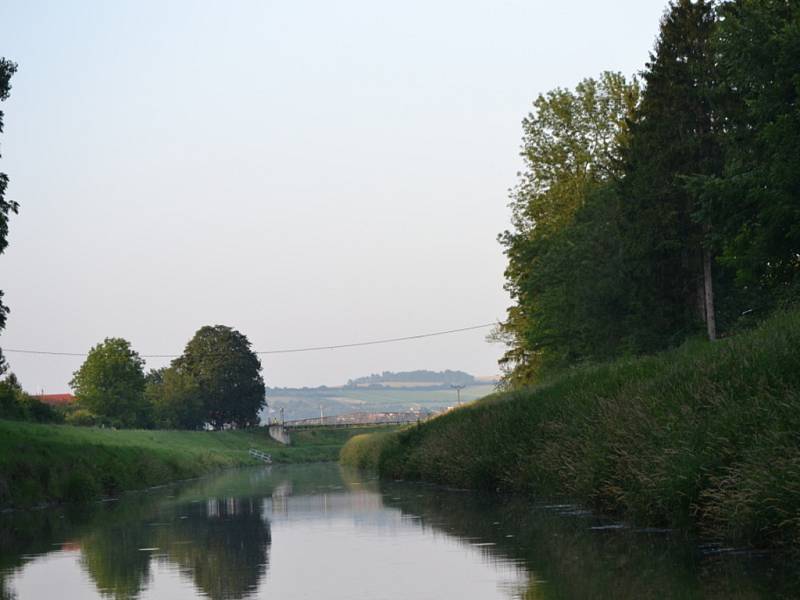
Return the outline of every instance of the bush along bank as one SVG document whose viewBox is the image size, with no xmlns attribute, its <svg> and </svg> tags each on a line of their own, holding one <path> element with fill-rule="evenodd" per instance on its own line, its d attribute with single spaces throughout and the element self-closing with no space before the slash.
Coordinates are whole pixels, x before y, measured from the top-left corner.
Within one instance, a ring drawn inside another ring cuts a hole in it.
<svg viewBox="0 0 800 600">
<path fill-rule="evenodd" d="M 417 479 L 468 488 L 574 497 L 606 511 L 620 512 L 639 523 L 697 529 L 702 533 L 755 544 L 800 547 L 800 311 L 778 313 L 753 331 L 713 343 L 697 341 L 658 355 L 577 369 L 538 387 L 492 396 L 397 434 L 354 437 L 341 451 L 341 462 L 363 468 L 375 468 L 385 477 Z"/>
</svg>

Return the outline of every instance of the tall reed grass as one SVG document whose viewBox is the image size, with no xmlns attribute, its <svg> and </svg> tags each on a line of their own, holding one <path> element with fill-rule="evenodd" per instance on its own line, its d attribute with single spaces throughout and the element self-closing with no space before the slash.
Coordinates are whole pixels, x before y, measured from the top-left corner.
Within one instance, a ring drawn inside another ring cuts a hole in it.
<svg viewBox="0 0 800 600">
<path fill-rule="evenodd" d="M 383 476 L 419 479 L 463 487 L 521 492 L 536 495 L 567 495 L 648 524 L 700 528 L 704 533 L 761 544 L 787 544 L 800 548 L 800 311 L 779 313 L 752 331 L 718 342 L 692 341 L 678 349 L 657 355 L 578 369 L 532 389 L 491 396 L 426 423 L 389 436 L 352 439 L 341 452 L 343 463 L 376 468 Z"/>
</svg>

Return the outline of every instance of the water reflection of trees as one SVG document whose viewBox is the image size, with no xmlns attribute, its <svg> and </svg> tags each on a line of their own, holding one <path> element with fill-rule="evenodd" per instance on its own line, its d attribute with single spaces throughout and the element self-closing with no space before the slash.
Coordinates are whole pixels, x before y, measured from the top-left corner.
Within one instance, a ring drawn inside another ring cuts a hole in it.
<svg viewBox="0 0 800 600">
<path fill-rule="evenodd" d="M 531 575 L 531 582 L 524 596 L 526 600 L 553 598 L 610 598 L 627 599 L 672 598 L 748 599 L 771 597 L 795 598 L 799 587 L 787 568 L 779 578 L 768 568 L 759 569 L 753 560 L 728 557 L 723 560 L 703 558 L 692 542 L 672 536 L 648 534 L 631 530 L 593 530 L 598 520 L 585 516 L 565 516 L 552 508 L 534 507 L 526 500 L 458 493 L 437 488 L 386 483 L 381 485 L 386 504 L 418 517 L 419 524 L 463 540 L 465 544 L 488 543 L 493 545 L 475 547 L 489 559 L 522 563 Z"/>
<path fill-rule="evenodd" d="M 7 579 L 13 576 L 15 570 L 20 568 L 32 560 L 31 557 L 52 551 L 54 540 L 68 539 L 74 523 L 78 525 L 85 523 L 91 518 L 92 509 L 84 507 L 73 508 L 60 515 L 51 511 L 18 511 L 0 516 L 0 600 L 15 600 L 18 596 L 10 587 Z"/>
<path fill-rule="evenodd" d="M 98 590 L 105 596 L 121 600 L 137 598 L 150 581 L 155 560 L 191 580 L 201 594 L 214 600 L 244 598 L 257 588 L 267 573 L 271 540 L 270 525 L 262 510 L 262 499 L 283 493 L 292 488 L 305 492 L 327 489 L 341 489 L 342 482 L 337 470 L 320 464 L 301 467 L 233 471 L 160 492 L 133 494 L 118 502 L 85 505 L 60 511 L 18 512 L 13 518 L 0 516 L 0 600 L 13 600 L 15 595 L 7 580 L 34 557 L 54 551 L 54 542 L 69 542 L 74 549 L 80 549 L 80 564 Z"/>
<path fill-rule="evenodd" d="M 190 578 L 201 593 L 213 600 L 230 600 L 243 598 L 257 588 L 267 569 L 271 535 L 268 521 L 262 518 L 260 501 L 254 499 L 220 498 L 182 505 L 175 505 L 157 515 L 157 521 L 144 522 L 138 519 L 119 522 L 113 526 L 97 528 L 80 540 L 83 566 L 101 593 L 119 600 L 136 598 L 149 581 L 152 560 L 175 566 L 184 575 Z"/>
<path fill-rule="evenodd" d="M 140 527 L 115 526 L 106 528 L 99 528 L 80 540 L 81 554 L 81 564 L 102 594 L 111 596 L 118 600 L 129 600 L 137 597 L 150 578 L 150 553 L 139 549 L 149 547 L 150 541 L 149 532 Z"/>
<path fill-rule="evenodd" d="M 162 530 L 158 536 L 158 544 L 165 552 L 165 560 L 178 565 L 181 571 L 192 577 L 195 584 L 202 593 L 213 600 L 239 599 L 256 590 L 267 569 L 271 537 L 269 525 L 261 516 L 261 500 L 228 498 L 224 499 L 212 499 L 203 504 L 192 504 L 187 512 L 167 530 Z"/>
<path fill-rule="evenodd" d="M 214 600 L 247 598 L 266 577 L 271 542 L 270 525 L 262 510 L 263 499 L 272 497 L 273 508 L 290 489 L 297 495 L 335 493 L 344 488 L 354 492 L 382 491 L 384 503 L 414 517 L 414 522 L 464 541 L 465 545 L 488 542 L 495 545 L 475 547 L 490 561 L 512 561 L 531 573 L 532 582 L 523 596 L 526 600 L 556 598 L 722 598 L 799 597 L 794 581 L 786 581 L 784 575 L 792 576 L 790 568 L 775 568 L 782 578 L 752 572 L 753 562 L 700 560 L 692 544 L 682 540 L 627 531 L 591 531 L 592 518 L 559 516 L 554 509 L 535 509 L 527 500 L 501 499 L 408 484 L 382 483 L 328 466 L 231 472 L 164 492 L 134 495 L 121 502 L 89 506 L 65 517 L 48 511 L 15 514 L 12 527 L 0 521 L 0 600 L 13 600 L 13 590 L 3 586 L 2 573 L 22 566 L 29 556 L 53 551 L 53 542 L 71 541 L 81 549 L 81 564 L 101 593 L 118 600 L 136 598 L 147 585 L 156 564 L 179 571 L 203 595 Z"/>
</svg>

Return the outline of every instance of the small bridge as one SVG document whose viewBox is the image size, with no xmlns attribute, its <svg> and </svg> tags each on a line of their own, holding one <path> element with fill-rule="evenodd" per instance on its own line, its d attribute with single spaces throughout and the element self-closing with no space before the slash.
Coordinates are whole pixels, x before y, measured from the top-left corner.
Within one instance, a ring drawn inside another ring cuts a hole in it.
<svg viewBox="0 0 800 600">
<path fill-rule="evenodd" d="M 283 424 L 285 429 L 290 430 L 317 428 L 343 428 L 377 426 L 404 425 L 418 423 L 430 417 L 428 413 L 404 412 L 391 412 L 387 413 L 357 413 L 287 421 Z"/>
<path fill-rule="evenodd" d="M 291 437 L 290 432 L 317 428 L 345 428 L 391 426 L 406 425 L 418 423 L 431 417 L 431 413 L 401 412 L 393 413 L 354 413 L 350 414 L 288 421 L 281 423 L 276 420 L 268 425 L 268 431 L 271 438 L 285 445 L 291 445 Z"/>
</svg>

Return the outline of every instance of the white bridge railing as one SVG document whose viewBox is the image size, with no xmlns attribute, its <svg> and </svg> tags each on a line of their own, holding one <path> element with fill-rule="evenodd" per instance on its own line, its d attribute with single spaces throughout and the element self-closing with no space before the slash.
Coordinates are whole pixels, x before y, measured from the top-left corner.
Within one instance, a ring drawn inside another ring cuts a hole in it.
<svg viewBox="0 0 800 600">
<path fill-rule="evenodd" d="M 398 412 L 394 413 L 356 413 L 344 415 L 329 416 L 287 421 L 282 425 L 286 430 L 316 427 L 326 427 L 341 428 L 361 426 L 404 425 L 418 423 L 428 419 L 432 415 L 407 412 Z"/>
<path fill-rule="evenodd" d="M 260 450 L 253 448 L 249 450 L 250 457 L 251 456 L 266 463 L 271 464 L 272 463 L 272 459 L 271 455 L 267 454 Z"/>
</svg>

